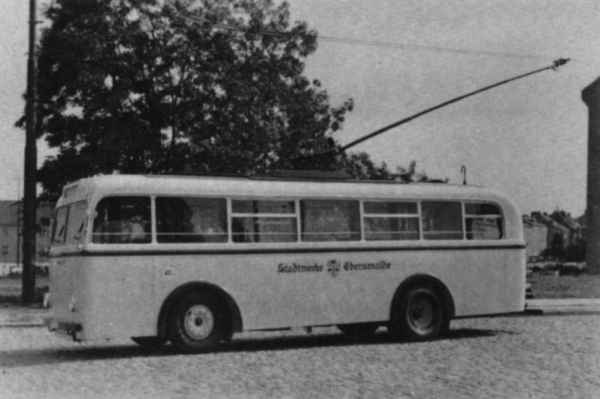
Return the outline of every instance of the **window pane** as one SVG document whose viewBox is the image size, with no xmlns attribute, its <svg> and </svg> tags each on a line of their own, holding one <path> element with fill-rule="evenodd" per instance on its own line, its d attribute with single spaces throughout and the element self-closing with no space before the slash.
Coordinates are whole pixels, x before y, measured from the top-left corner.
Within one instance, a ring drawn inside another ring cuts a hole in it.
<svg viewBox="0 0 600 399">
<path fill-rule="evenodd" d="M 417 214 L 417 204 L 409 202 L 364 202 L 364 212 L 371 214 Z"/>
<path fill-rule="evenodd" d="M 255 200 L 232 200 L 232 211 L 235 213 L 289 213 L 293 214 L 295 211 L 294 201 L 277 201 Z"/>
<path fill-rule="evenodd" d="M 147 243 L 151 241 L 150 218 L 150 199 L 146 197 L 109 197 L 101 200 L 97 206 L 93 229 L 93 241 L 99 243 Z"/>
<path fill-rule="evenodd" d="M 466 229 L 467 239 L 481 239 L 485 240 L 494 239 L 501 239 L 503 236 L 503 223 L 502 218 L 470 218 L 466 218 Z"/>
<path fill-rule="evenodd" d="M 497 205 L 488 203 L 465 203 L 465 211 L 467 215 L 501 215 L 500 209 Z"/>
<path fill-rule="evenodd" d="M 157 242 L 227 242 L 227 228 L 226 205 L 225 199 L 197 198 L 162 197 L 156 199 Z"/>
<path fill-rule="evenodd" d="M 302 240 L 307 241 L 339 241 L 360 240 L 360 232 L 359 205 L 358 201 L 342 200 L 303 200 L 301 203 L 302 225 Z"/>
<path fill-rule="evenodd" d="M 64 244 L 66 235 L 66 225 L 67 219 L 68 207 L 64 206 L 57 209 L 56 213 L 52 243 L 57 244 Z"/>
<path fill-rule="evenodd" d="M 297 240 L 296 217 L 234 217 L 232 220 L 232 234 L 234 242 L 292 242 Z"/>
<path fill-rule="evenodd" d="M 462 226 L 461 204 L 457 202 L 443 202 L 422 202 L 422 220 L 424 236 L 425 239 L 463 239 Z"/>
<path fill-rule="evenodd" d="M 67 228 L 67 236 L 66 243 L 71 244 L 77 243 L 82 239 L 85 232 L 87 203 L 85 202 L 78 202 L 69 206 L 69 214 Z"/>
<path fill-rule="evenodd" d="M 415 240 L 419 239 L 419 233 L 418 218 L 398 218 L 400 217 L 390 218 L 380 217 L 376 218 L 364 217 L 365 239 L 368 240 Z"/>
</svg>

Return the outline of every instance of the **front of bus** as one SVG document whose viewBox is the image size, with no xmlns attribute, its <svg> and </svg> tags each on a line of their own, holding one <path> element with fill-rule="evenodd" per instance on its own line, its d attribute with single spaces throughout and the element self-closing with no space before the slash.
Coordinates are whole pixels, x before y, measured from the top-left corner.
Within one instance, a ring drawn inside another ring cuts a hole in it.
<svg viewBox="0 0 600 399">
<path fill-rule="evenodd" d="M 88 204 L 88 191 L 89 181 L 84 179 L 64 187 L 62 195 L 57 202 L 53 222 L 50 254 L 51 260 L 49 271 L 49 291 L 44 300 L 45 304 L 50 309 L 50 316 L 45 320 L 49 330 L 68 335 L 75 340 L 85 340 L 85 314 L 82 310 L 86 308 L 87 297 L 86 292 L 86 277 L 84 252 L 88 234 L 89 217 Z"/>
</svg>

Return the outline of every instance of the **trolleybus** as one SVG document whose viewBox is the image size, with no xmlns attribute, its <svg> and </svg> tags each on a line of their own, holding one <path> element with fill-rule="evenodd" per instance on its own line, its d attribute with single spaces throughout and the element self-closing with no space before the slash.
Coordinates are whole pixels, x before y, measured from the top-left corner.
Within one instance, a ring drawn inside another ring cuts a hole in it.
<svg viewBox="0 0 600 399">
<path fill-rule="evenodd" d="M 411 340 L 430 339 L 446 333 L 453 318 L 523 311 L 525 294 L 525 246 L 520 214 L 514 203 L 501 194 L 481 187 L 443 184 L 402 184 L 378 181 L 345 181 L 137 175 L 106 175 L 83 179 L 65 186 L 56 207 L 51 252 L 49 305 L 52 313 L 47 322 L 51 330 L 66 333 L 78 340 L 103 341 L 130 338 L 143 345 L 158 345 L 170 340 L 180 351 L 200 351 L 230 340 L 235 332 L 336 325 L 344 334 L 364 337 L 385 326 L 393 337 Z"/>
</svg>

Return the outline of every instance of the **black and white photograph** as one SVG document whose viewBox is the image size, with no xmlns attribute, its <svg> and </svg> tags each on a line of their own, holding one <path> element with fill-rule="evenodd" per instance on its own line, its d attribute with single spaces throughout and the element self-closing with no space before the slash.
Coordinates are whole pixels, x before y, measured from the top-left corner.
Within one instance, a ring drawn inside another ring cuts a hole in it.
<svg viewBox="0 0 600 399">
<path fill-rule="evenodd" d="M 238 399 L 488 398 L 600 398 L 600 1 L 585 0 L 1 0 L 0 17 L 0 398 L 226 398 Z"/>
</svg>

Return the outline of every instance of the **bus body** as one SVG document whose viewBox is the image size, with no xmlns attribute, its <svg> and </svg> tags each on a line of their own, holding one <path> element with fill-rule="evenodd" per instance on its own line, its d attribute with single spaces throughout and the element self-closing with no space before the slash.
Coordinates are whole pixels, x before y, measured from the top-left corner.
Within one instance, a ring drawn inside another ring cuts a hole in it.
<svg viewBox="0 0 600 399">
<path fill-rule="evenodd" d="M 438 301 L 450 318 L 523 311 L 525 296 L 525 251 L 520 214 L 512 202 L 500 194 L 479 187 L 442 184 L 406 184 L 354 181 L 293 181 L 287 180 L 215 177 L 108 175 L 83 179 L 65 187 L 56 207 L 51 253 L 49 302 L 52 316 L 47 320 L 51 330 L 68 333 L 76 340 L 110 340 L 131 337 L 170 337 L 170 314 L 175 311 L 179 293 L 192 290 L 214 292 L 227 309 L 229 332 L 329 325 L 388 325 L 404 283 L 416 278 L 427 279 L 439 294 Z M 184 328 L 189 318 L 192 332 L 218 322 L 210 316 L 201 327 L 205 308 L 191 305 L 182 321 Z"/>
</svg>

